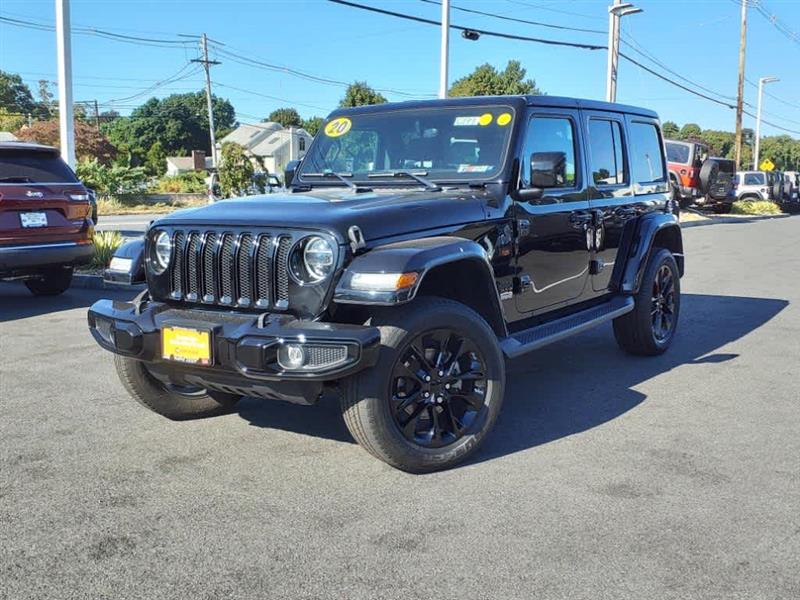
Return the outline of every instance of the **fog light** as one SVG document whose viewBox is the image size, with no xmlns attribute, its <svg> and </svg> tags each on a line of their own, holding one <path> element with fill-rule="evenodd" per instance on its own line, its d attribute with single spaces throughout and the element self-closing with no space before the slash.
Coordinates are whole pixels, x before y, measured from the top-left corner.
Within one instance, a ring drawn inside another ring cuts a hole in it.
<svg viewBox="0 0 800 600">
<path fill-rule="evenodd" d="M 281 346 L 278 352 L 278 362 L 281 367 L 286 370 L 294 370 L 302 368 L 305 365 L 307 357 L 304 348 L 299 344 L 286 344 Z"/>
</svg>

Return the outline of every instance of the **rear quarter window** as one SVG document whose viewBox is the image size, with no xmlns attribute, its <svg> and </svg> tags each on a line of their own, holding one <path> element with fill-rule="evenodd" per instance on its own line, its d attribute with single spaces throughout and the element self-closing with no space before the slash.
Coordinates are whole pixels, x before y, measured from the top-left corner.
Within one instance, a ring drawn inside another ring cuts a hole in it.
<svg viewBox="0 0 800 600">
<path fill-rule="evenodd" d="M 672 142 L 667 142 L 666 145 L 667 158 L 669 162 L 685 164 L 689 164 L 690 149 L 688 145 L 680 144 Z"/>
<path fill-rule="evenodd" d="M 31 151 L 27 152 L 16 150 L 11 151 L 5 150 L 0 150 L 0 183 L 76 183 L 77 179 L 74 173 L 60 157 L 51 153 Z"/>
<path fill-rule="evenodd" d="M 666 176 L 663 159 L 663 148 L 657 126 L 653 123 L 636 121 L 630 123 L 631 170 L 634 183 L 643 184 L 666 181 Z"/>
</svg>

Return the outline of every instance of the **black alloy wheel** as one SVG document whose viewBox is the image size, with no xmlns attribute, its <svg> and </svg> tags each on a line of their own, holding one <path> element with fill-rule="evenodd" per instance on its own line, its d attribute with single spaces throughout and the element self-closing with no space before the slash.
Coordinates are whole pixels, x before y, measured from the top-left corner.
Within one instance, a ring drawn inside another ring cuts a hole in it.
<svg viewBox="0 0 800 600">
<path fill-rule="evenodd" d="M 389 394 L 392 418 L 405 438 L 416 445 L 428 448 L 440 448 L 454 443 L 485 419 L 487 410 L 486 398 L 488 383 L 484 358 L 479 348 L 464 336 L 447 329 L 435 329 L 416 336 L 399 355 L 392 371 Z"/>
<path fill-rule="evenodd" d="M 675 320 L 675 290 L 673 273 L 669 266 L 665 264 L 658 269 L 653 283 L 651 317 L 654 337 L 660 342 L 667 340 L 672 333 Z"/>
</svg>

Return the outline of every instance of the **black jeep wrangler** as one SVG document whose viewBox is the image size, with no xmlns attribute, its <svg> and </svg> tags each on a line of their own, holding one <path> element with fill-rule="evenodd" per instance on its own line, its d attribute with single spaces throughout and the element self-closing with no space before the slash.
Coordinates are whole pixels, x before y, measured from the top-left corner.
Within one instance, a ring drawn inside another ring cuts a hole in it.
<svg viewBox="0 0 800 600">
<path fill-rule="evenodd" d="M 173 214 L 152 223 L 143 240 L 121 248 L 108 273 L 110 279 L 147 283 L 147 289 L 132 302 L 98 301 L 88 312 L 89 327 L 98 344 L 114 353 L 117 372 L 130 394 L 149 409 L 174 420 L 228 412 L 243 395 L 312 405 L 327 390 L 339 392 L 345 421 L 354 438 L 376 457 L 410 473 L 448 468 L 473 453 L 494 425 L 504 399 L 505 361 L 594 326 L 611 321 L 618 345 L 636 355 L 657 355 L 669 348 L 677 327 L 684 260 L 681 231 L 674 215 L 658 115 L 646 109 L 574 99 L 541 96 L 472 98 L 381 105 L 334 111 L 300 163 L 289 165 L 286 194 L 230 200 Z"/>
</svg>

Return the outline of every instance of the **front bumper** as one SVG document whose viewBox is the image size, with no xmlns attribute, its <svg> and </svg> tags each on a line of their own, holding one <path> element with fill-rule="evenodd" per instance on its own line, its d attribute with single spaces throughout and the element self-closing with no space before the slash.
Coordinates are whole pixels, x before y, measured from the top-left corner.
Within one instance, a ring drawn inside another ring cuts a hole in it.
<svg viewBox="0 0 800 600">
<path fill-rule="evenodd" d="M 0 246 L 0 273 L 8 273 L 17 274 L 34 273 L 50 267 L 86 264 L 91 261 L 93 254 L 93 245 L 89 243 L 67 242 L 55 242 L 57 243 L 34 244 Z"/>
<path fill-rule="evenodd" d="M 242 395 L 250 395 L 307 404 L 316 400 L 324 382 L 335 381 L 376 364 L 381 335 L 376 327 L 303 321 L 290 316 L 275 314 L 246 314 L 217 310 L 181 309 L 164 303 L 149 301 L 122 302 L 101 299 L 88 310 L 88 322 L 91 333 L 101 347 L 117 354 L 144 361 L 153 375 L 166 382 L 181 385 L 192 385 Z M 162 358 L 161 331 L 166 326 L 191 328 L 210 332 L 211 364 L 207 366 L 172 361 Z M 278 362 L 278 349 L 289 344 L 298 345 L 317 356 L 338 356 L 337 360 L 308 365 L 296 370 L 284 369 Z M 319 348 L 330 352 L 315 352 Z"/>
</svg>

